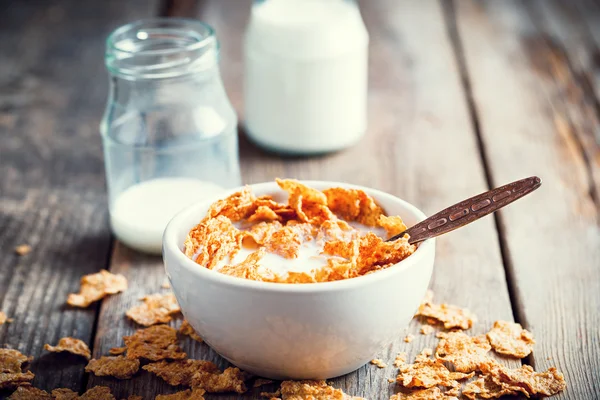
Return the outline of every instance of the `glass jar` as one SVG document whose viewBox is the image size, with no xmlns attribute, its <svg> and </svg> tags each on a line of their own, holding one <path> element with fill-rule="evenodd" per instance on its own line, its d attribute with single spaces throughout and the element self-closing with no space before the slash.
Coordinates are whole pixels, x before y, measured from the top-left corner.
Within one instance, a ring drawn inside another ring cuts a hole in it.
<svg viewBox="0 0 600 400">
<path fill-rule="evenodd" d="M 213 29 L 204 23 L 193 20 L 163 18 L 139 21 L 119 28 L 108 37 L 106 45 L 106 65 L 110 75 L 110 94 L 100 129 L 103 141 L 111 225 L 113 232 L 119 240 L 131 247 L 145 252 L 160 253 L 163 232 L 169 220 L 185 206 L 221 191 L 241 184 L 238 152 L 237 117 L 224 89 L 218 67 L 218 43 Z"/>
<path fill-rule="evenodd" d="M 334 151 L 350 146 L 360 140 L 366 130 L 367 94 L 368 34 L 355 0 L 255 0 L 246 32 L 244 89 L 245 103 L 245 127 L 249 137 L 258 144 L 271 150 L 287 153 L 307 154 Z"/>
</svg>

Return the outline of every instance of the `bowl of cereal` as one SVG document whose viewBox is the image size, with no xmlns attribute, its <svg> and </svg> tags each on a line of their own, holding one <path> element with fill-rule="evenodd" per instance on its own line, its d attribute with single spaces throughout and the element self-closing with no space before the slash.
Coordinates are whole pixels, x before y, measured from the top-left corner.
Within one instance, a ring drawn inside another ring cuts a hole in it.
<svg viewBox="0 0 600 400">
<path fill-rule="evenodd" d="M 432 274 L 435 252 L 435 239 L 430 239 L 416 246 L 409 244 L 406 238 L 385 242 L 390 237 L 426 218 L 420 210 L 395 196 L 374 189 L 335 182 L 278 180 L 271 182 L 249 185 L 188 207 L 173 218 L 165 230 L 163 241 L 163 256 L 166 271 L 185 318 L 212 348 L 233 364 L 251 373 L 273 379 L 328 379 L 351 372 L 373 359 L 381 350 L 402 335 L 424 296 Z"/>
</svg>

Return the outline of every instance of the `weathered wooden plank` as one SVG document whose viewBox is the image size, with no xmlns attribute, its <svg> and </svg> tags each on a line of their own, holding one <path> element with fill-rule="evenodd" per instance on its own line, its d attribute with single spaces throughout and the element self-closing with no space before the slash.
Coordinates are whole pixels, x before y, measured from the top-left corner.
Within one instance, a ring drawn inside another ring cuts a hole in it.
<svg viewBox="0 0 600 400">
<path fill-rule="evenodd" d="M 565 373 L 569 388 L 557 398 L 568 399 L 599 398 L 600 365 L 598 357 L 600 341 L 599 323 L 600 295 L 600 232 L 597 222 L 598 210 L 589 191 L 591 176 L 575 130 L 585 131 L 595 121 L 571 118 L 571 114 L 579 105 L 568 96 L 559 96 L 564 81 L 555 78 L 556 69 L 545 68 L 540 72 L 539 65 L 555 56 L 554 49 L 539 41 L 545 34 L 539 31 L 521 2 L 463 1 L 456 3 L 458 24 L 479 117 L 482 135 L 494 183 L 499 183 L 524 175 L 539 174 L 544 181 L 543 187 L 535 194 L 500 213 L 506 247 L 519 318 L 538 338 L 531 362 L 539 371 L 555 365 Z M 574 84 L 564 63 L 571 57 L 566 52 L 556 62 L 560 70 Z M 556 123 L 557 115 L 571 122 L 567 129 Z"/>
<path fill-rule="evenodd" d="M 487 189 L 485 178 L 459 75 L 440 4 L 434 1 L 404 2 L 389 1 L 361 2 L 362 11 L 371 36 L 370 84 L 369 103 L 370 122 L 368 135 L 358 146 L 338 153 L 318 158 L 283 158 L 267 154 L 242 139 L 241 152 L 244 181 L 248 183 L 271 180 L 278 176 L 305 179 L 328 179 L 370 186 L 388 191 L 408 200 L 431 213 L 462 199 Z M 432 285 L 439 299 L 468 307 L 478 315 L 481 320 L 471 332 L 484 333 L 496 319 L 513 320 L 493 218 L 487 218 L 439 240 L 437 262 Z M 111 261 L 111 270 L 127 275 L 133 289 L 122 295 L 108 299 L 102 304 L 95 347 L 96 355 L 106 354 L 110 347 L 120 344 L 121 336 L 132 333 L 135 328 L 122 314 L 140 295 L 156 292 L 164 276 L 160 260 L 145 257 L 117 245 Z M 231 0 L 214 0 L 204 2 L 199 18 L 214 26 L 221 43 L 221 70 L 229 96 L 242 118 L 242 37 L 250 3 Z M 397 373 L 391 364 L 398 351 L 407 351 L 413 356 L 423 348 L 435 346 L 436 340 L 432 335 L 425 337 L 418 334 L 419 325 L 415 322 L 408 330 L 417 337 L 411 344 L 404 343 L 401 338 L 378 356 L 391 365 L 383 370 L 368 365 L 349 375 L 333 380 L 333 384 L 352 394 L 375 400 L 388 399 L 395 387 L 386 380 Z M 119 397 L 135 392 L 150 398 L 159 391 L 173 391 L 148 374 L 142 373 L 131 382 L 121 382 L 92 377 L 88 385 L 109 384 Z M 216 354 L 205 345 L 197 345 L 189 350 L 190 357 L 216 360 L 225 365 Z M 238 397 L 219 395 L 219 399 L 233 399 Z"/>
<path fill-rule="evenodd" d="M 20 2 L 3 5 L 0 15 L 1 57 L 0 67 L 0 196 L 0 309 L 15 319 L 13 323 L 0 326 L 0 345 L 10 346 L 35 357 L 31 370 L 36 374 L 34 385 L 46 389 L 65 386 L 79 391 L 83 382 L 85 361 L 63 355 L 49 355 L 41 349 L 45 343 L 55 343 L 62 336 L 74 336 L 91 343 L 97 306 L 83 311 L 65 307 L 66 294 L 78 290 L 80 277 L 105 267 L 110 244 L 106 213 L 105 190 L 98 124 L 106 100 L 107 84 L 103 63 L 104 39 L 108 32 L 126 19 L 147 14 L 151 10 L 149 2 L 136 1 L 123 5 L 118 1 L 85 4 L 74 1 L 50 1 L 46 2 Z M 14 254 L 14 246 L 27 243 L 33 247 L 30 254 L 20 257 Z"/>
</svg>

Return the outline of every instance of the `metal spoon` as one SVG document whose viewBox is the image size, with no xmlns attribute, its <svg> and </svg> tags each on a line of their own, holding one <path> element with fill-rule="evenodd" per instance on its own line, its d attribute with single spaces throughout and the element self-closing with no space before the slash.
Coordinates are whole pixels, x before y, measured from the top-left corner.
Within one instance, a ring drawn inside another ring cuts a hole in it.
<svg viewBox="0 0 600 400">
<path fill-rule="evenodd" d="M 464 226 L 503 207 L 528 194 L 540 187 L 542 182 L 539 177 L 535 176 L 513 182 L 462 201 L 439 212 L 387 240 L 388 241 L 394 241 L 408 234 L 409 236 L 408 242 L 412 244 L 420 242 L 449 232 Z"/>
</svg>

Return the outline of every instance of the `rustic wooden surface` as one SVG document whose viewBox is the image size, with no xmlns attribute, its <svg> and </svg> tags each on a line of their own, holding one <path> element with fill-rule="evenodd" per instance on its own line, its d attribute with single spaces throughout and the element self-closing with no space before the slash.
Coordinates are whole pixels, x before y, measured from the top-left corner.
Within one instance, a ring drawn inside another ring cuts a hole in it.
<svg viewBox="0 0 600 400">
<path fill-rule="evenodd" d="M 600 5 L 590 0 L 567 2 L 553 0 L 496 2 L 460 0 L 454 2 L 366 0 L 359 3 L 370 34 L 369 128 L 367 136 L 352 149 L 317 158 L 284 158 L 262 152 L 241 136 L 240 153 L 246 184 L 281 177 L 336 180 L 375 187 L 404 198 L 430 214 L 458 200 L 521 177 L 537 174 L 545 181 L 540 191 L 493 216 L 438 239 L 436 266 L 431 286 L 439 299 L 471 308 L 480 318 L 472 333 L 484 333 L 495 319 L 517 320 L 533 331 L 537 339 L 534 355 L 523 361 L 541 370 L 553 365 L 565 373 L 569 388 L 556 399 L 600 399 L 600 200 Z M 106 97 L 107 82 L 103 64 L 104 37 L 123 22 L 159 13 L 200 18 L 214 27 L 221 42 L 221 70 L 229 96 L 243 121 L 242 86 L 242 37 L 251 1 L 227 0 L 144 2 L 140 1 L 87 3 L 56 0 L 39 5 L 27 2 L 11 3 L 0 15 L 0 218 L 0 309 L 16 320 L 0 327 L 0 343 L 34 356 L 35 386 L 47 389 L 66 386 L 79 391 L 98 384 L 110 386 L 118 399 L 133 393 L 149 398 L 175 390 L 144 371 L 129 382 L 89 376 L 82 371 L 85 364 L 75 358 L 46 354 L 41 348 L 63 336 L 76 336 L 93 345 L 94 356 L 104 355 L 137 327 L 123 315 L 143 295 L 167 290 L 160 287 L 165 278 L 160 258 L 142 255 L 111 241 L 108 226 L 101 149 L 97 128 Z M 67 293 L 77 290 L 80 276 L 104 268 L 126 275 L 131 289 L 84 311 L 63 307 Z M 354 373 L 332 380 L 334 386 L 367 399 L 388 399 L 394 388 L 386 379 L 395 375 L 395 368 L 378 369 L 368 364 Z M 419 323 L 414 323 L 406 330 L 417 338 L 409 345 L 400 339 L 378 356 L 390 364 L 399 350 L 412 355 L 435 344 L 435 337 L 418 335 Z M 188 340 L 183 344 L 190 357 L 209 359 L 224 367 L 226 363 L 206 345 Z M 15 256 L 12 248 L 25 242 L 34 248 L 28 256 Z M 257 389 L 243 396 L 219 395 L 207 399 L 259 398 Z"/>
</svg>

